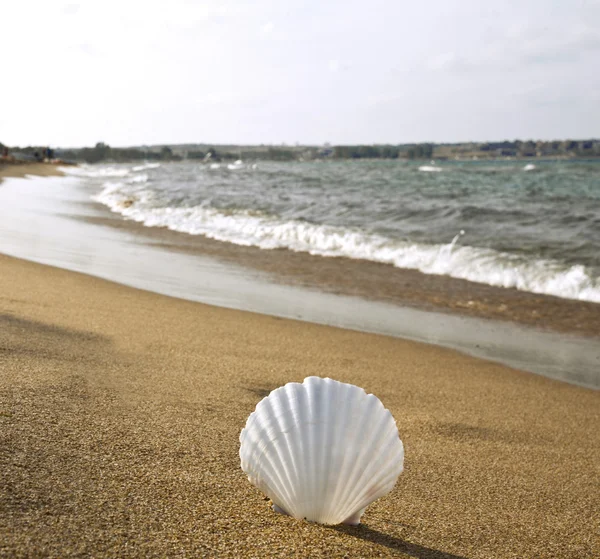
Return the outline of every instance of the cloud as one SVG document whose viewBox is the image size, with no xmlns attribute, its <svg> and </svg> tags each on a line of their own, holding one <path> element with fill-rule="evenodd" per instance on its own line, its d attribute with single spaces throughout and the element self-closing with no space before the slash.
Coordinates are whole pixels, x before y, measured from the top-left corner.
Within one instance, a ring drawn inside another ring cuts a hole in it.
<svg viewBox="0 0 600 559">
<path fill-rule="evenodd" d="M 72 3 L 74 4 L 69 4 L 65 5 L 63 9 L 63 13 L 67 15 L 72 15 L 76 14 L 79 10 L 80 8 L 79 4 L 76 4 Z"/>
<path fill-rule="evenodd" d="M 219 107 L 238 108 L 243 107 L 247 108 L 263 106 L 267 104 L 267 99 L 262 96 L 251 94 L 244 92 L 230 92 L 211 93 L 194 97 L 195 104 L 201 107 Z"/>
<path fill-rule="evenodd" d="M 41 141 L 80 145 L 102 135 L 111 144 L 160 141 L 180 135 L 182 140 L 197 135 L 234 141 L 251 138 L 265 142 L 330 138 L 334 141 L 396 141 L 399 137 L 440 139 L 472 137 L 488 138 L 525 131 L 528 135 L 573 133 L 575 121 L 583 136 L 598 128 L 598 112 L 591 107 L 600 90 L 600 73 L 596 71 L 600 54 L 600 2 L 589 0 L 571 3 L 530 0 L 488 3 L 472 0 L 404 4 L 376 0 L 366 9 L 362 0 L 307 1 L 290 10 L 288 4 L 271 0 L 173 0 L 167 7 L 160 0 L 146 0 L 142 11 L 138 3 L 119 0 L 63 0 L 57 4 L 41 0 L 26 0 L 3 5 L 2 17 L 11 23 L 0 31 L 0 51 L 19 53 L 19 57 L 4 57 L 5 75 L 19 75 L 19 88 L 5 88 L 3 102 L 14 109 L 3 115 L 2 138 L 14 143 Z M 46 51 L 64 68 L 75 69 L 56 76 L 56 65 L 41 64 L 34 73 L 22 72 L 22 60 L 36 60 Z M 529 102 L 546 107 L 539 121 L 528 121 Z M 40 82 L 51 82 L 44 106 L 38 103 Z M 51 118 L 55 113 L 64 117 L 59 127 Z M 478 118 L 464 118 L 465 112 L 477 112 Z"/>
<path fill-rule="evenodd" d="M 428 67 L 433 70 L 442 70 L 446 68 L 456 66 L 457 60 L 457 55 L 453 52 L 446 52 L 435 56 L 429 59 L 428 63 Z"/>
<path fill-rule="evenodd" d="M 77 48 L 84 54 L 90 56 L 95 56 L 96 52 L 96 49 L 91 45 L 87 43 L 81 43 L 83 44 L 79 44 Z"/>
<path fill-rule="evenodd" d="M 600 31 L 595 29 L 579 25 L 565 28 L 542 27 L 520 24 L 508 28 L 504 34 L 488 41 L 476 51 L 465 47 L 461 53 L 452 51 L 435 54 L 427 59 L 425 64 L 430 70 L 452 72 L 479 72 L 505 70 L 512 70 L 542 65 L 552 65 L 575 62 L 590 56 L 596 56 L 600 48 Z"/>
<path fill-rule="evenodd" d="M 328 68 L 330 72 L 335 73 L 349 69 L 351 67 L 350 63 L 336 59 L 330 59 L 328 63 Z"/>
<path fill-rule="evenodd" d="M 272 23 L 274 22 L 269 21 L 261 27 L 261 32 L 263 35 L 267 35 L 272 33 L 275 27 L 276 26 Z"/>
</svg>

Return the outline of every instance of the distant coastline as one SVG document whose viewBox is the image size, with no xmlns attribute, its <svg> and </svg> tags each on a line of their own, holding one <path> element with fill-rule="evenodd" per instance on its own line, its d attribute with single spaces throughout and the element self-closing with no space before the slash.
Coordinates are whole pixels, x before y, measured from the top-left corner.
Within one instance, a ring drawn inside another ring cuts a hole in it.
<svg viewBox="0 0 600 559">
<path fill-rule="evenodd" d="M 246 160 L 293 161 L 371 159 L 430 160 L 451 161 L 508 160 L 538 161 L 546 160 L 600 159 L 600 139 L 582 139 L 584 140 L 526 141 L 476 142 L 435 144 L 431 143 L 356 145 L 260 145 L 172 144 L 146 145 L 127 147 L 113 147 L 99 141 L 94 147 L 74 148 L 54 148 L 53 152 L 64 162 L 80 162 L 91 163 L 111 161 L 117 162 L 142 161 L 169 161 L 192 160 L 202 162 Z M 0 150 L 7 151 L 16 160 L 35 163 L 37 155 L 50 148 L 43 146 L 8 147 L 0 143 Z"/>
</svg>

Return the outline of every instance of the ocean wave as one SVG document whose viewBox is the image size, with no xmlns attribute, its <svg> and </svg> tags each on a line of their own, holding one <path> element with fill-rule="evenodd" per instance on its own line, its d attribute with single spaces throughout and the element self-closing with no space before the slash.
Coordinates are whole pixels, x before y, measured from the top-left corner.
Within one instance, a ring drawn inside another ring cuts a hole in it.
<svg viewBox="0 0 600 559">
<path fill-rule="evenodd" d="M 157 168 L 161 166 L 161 164 L 156 162 L 154 163 L 145 163 L 141 165 L 134 166 L 132 169 L 134 172 Z"/>
<path fill-rule="evenodd" d="M 125 177 L 130 174 L 130 169 L 123 167 L 115 167 L 111 166 L 103 167 L 96 167 L 89 165 L 83 164 L 78 166 L 64 167 L 64 169 L 67 174 L 77 176 L 89 178 L 110 178 Z"/>
<path fill-rule="evenodd" d="M 230 170 L 236 170 L 243 169 L 244 167 L 244 165 L 242 161 L 241 160 L 237 160 L 232 164 L 228 164 L 227 167 Z"/>
<path fill-rule="evenodd" d="M 430 165 L 423 165 L 418 168 L 419 171 L 424 172 L 440 172 L 443 170 L 439 167 L 438 167 Z"/>
<path fill-rule="evenodd" d="M 88 178 L 121 178 L 129 176 L 134 173 L 151 169 L 156 169 L 162 165 L 157 163 L 147 163 L 130 167 L 123 165 L 111 165 L 101 166 L 86 164 L 82 164 L 75 166 L 66 166 L 61 168 L 66 174 Z"/>
<path fill-rule="evenodd" d="M 127 183 L 132 184 L 136 184 L 145 183 L 147 182 L 149 178 L 147 174 L 143 173 L 139 174 L 134 175 L 127 179 Z"/>
<path fill-rule="evenodd" d="M 345 257 L 391 264 L 399 268 L 415 269 L 428 274 L 445 275 L 491 285 L 600 303 L 600 279 L 593 277 L 583 265 L 566 266 L 554 260 L 534 259 L 489 249 L 457 244 L 459 234 L 448 244 L 430 244 L 396 240 L 359 230 L 335 226 L 314 224 L 308 221 L 288 220 L 250 210 L 223 210 L 208 206 L 180 207 L 155 207 L 152 191 L 145 189 L 140 185 L 126 192 L 122 190 L 123 182 L 108 183 L 96 199 L 121 215 L 150 227 L 164 227 L 181 232 L 246 246 L 254 246 L 264 249 L 284 248 L 295 251 L 330 257 Z"/>
</svg>

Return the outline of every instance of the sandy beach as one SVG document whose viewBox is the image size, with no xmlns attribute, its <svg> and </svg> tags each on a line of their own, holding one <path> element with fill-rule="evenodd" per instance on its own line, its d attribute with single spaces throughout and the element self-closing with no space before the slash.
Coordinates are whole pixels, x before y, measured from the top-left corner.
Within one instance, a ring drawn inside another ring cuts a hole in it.
<svg viewBox="0 0 600 559">
<path fill-rule="evenodd" d="M 0 555 L 5 557 L 66 556 L 129 557 L 197 556 L 216 557 L 347 557 L 487 558 L 491 557 L 590 558 L 600 555 L 598 481 L 600 457 L 600 393 L 532 375 L 428 345 L 203 305 L 140 291 L 76 273 L 0 256 L 0 424 Z M 259 400 L 275 387 L 313 374 L 359 385 L 378 396 L 394 415 L 406 448 L 405 470 L 392 493 L 368 507 L 360 527 L 326 527 L 277 515 L 239 469 L 238 434 Z"/>
<path fill-rule="evenodd" d="M 60 176 L 64 174 L 59 168 L 60 164 L 35 162 L 23 162 L 7 163 L 0 161 L 0 182 L 4 176 L 4 178 L 22 178 L 28 175 L 41 176 Z"/>
</svg>

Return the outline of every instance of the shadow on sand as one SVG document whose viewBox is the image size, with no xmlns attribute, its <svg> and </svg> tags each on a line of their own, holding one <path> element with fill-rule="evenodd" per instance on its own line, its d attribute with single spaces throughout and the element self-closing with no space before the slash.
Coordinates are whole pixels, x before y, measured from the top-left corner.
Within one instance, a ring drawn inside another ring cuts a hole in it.
<svg viewBox="0 0 600 559">
<path fill-rule="evenodd" d="M 418 559 L 467 559 L 467 558 L 405 541 L 401 538 L 395 537 L 373 529 L 362 524 L 358 526 L 349 526 L 345 525 L 329 526 L 328 528 L 348 535 L 353 537 L 384 546 Z"/>
</svg>

